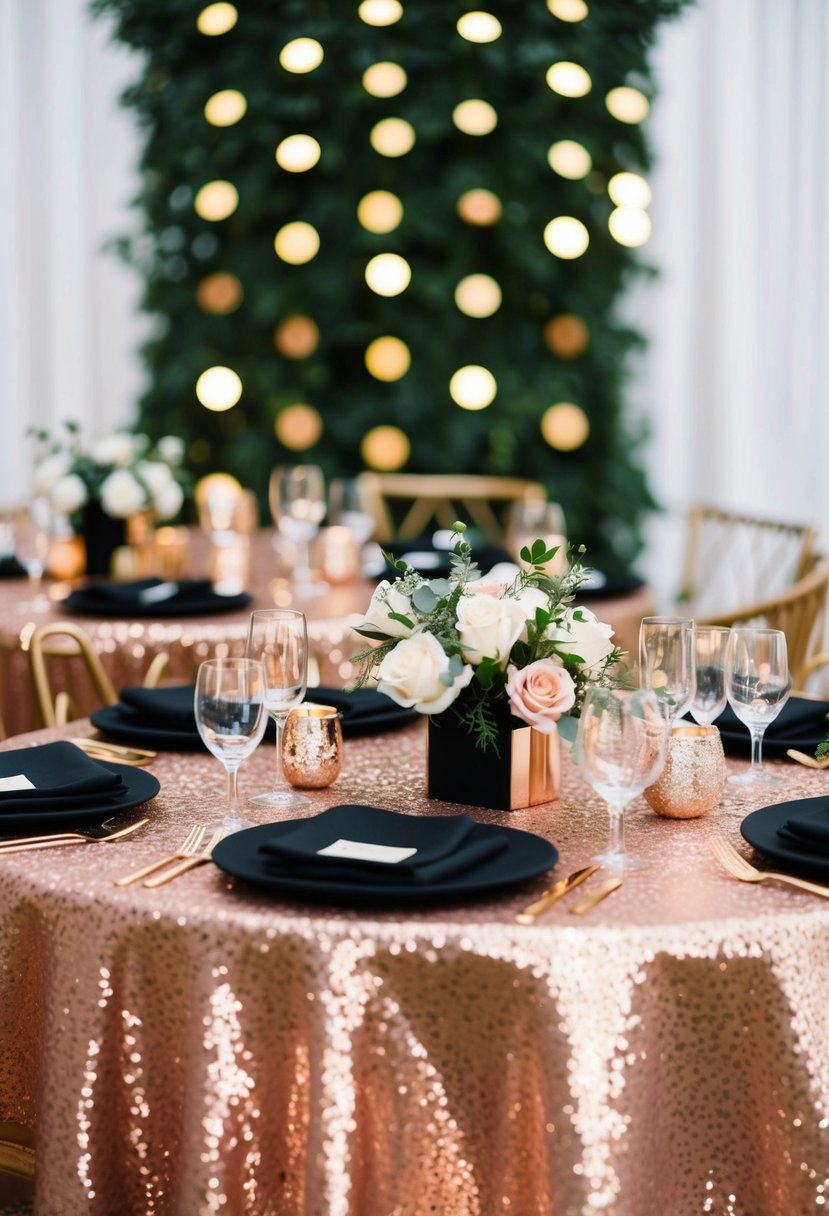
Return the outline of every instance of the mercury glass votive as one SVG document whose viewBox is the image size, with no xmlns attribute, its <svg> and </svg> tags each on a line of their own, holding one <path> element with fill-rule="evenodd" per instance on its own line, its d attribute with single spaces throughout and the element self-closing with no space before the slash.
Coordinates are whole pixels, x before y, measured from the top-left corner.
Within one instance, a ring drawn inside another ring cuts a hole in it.
<svg viewBox="0 0 829 1216">
<path fill-rule="evenodd" d="M 306 702 L 290 712 L 284 727 L 282 760 L 284 774 L 291 785 L 300 788 L 325 788 L 335 780 L 341 771 L 343 758 L 343 739 L 339 713 L 334 707 Z"/>
<path fill-rule="evenodd" d="M 664 817 L 679 819 L 688 819 L 704 816 L 719 802 L 726 778 L 724 754 L 719 730 L 714 726 L 679 725 L 673 728 L 669 739 L 666 763 L 658 780 L 644 791 L 644 797 L 653 810 Z"/>
</svg>

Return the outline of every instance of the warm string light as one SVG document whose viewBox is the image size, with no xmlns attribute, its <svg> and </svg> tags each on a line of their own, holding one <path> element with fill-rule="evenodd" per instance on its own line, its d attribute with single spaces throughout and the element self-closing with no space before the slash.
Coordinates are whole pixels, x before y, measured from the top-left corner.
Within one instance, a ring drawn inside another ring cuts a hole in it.
<svg viewBox="0 0 829 1216">
<path fill-rule="evenodd" d="M 379 425 L 366 432 L 361 442 L 360 449 L 362 458 L 367 467 L 380 471 L 392 472 L 403 467 L 408 460 L 411 452 L 411 444 L 406 434 L 400 428 L 389 425 Z"/>
<path fill-rule="evenodd" d="M 238 11 L 232 3 L 219 2 L 208 5 L 199 14 L 197 18 L 197 29 L 205 36 L 219 36 L 225 34 L 235 26 L 238 20 Z"/>
<path fill-rule="evenodd" d="M 324 52 L 322 45 L 316 40 L 308 37 L 301 37 L 288 42 L 281 50 L 278 57 L 280 65 L 284 70 L 296 74 L 306 74 L 315 70 L 323 62 Z"/>
<path fill-rule="evenodd" d="M 315 445 L 323 434 L 323 421 L 318 411 L 312 406 L 302 403 L 295 403 L 283 408 L 276 417 L 274 424 L 274 430 L 276 437 L 283 446 L 293 451 L 304 451 Z"/>
<path fill-rule="evenodd" d="M 214 412 L 224 412 L 236 405 L 242 394 L 242 381 L 236 372 L 225 366 L 214 366 L 205 370 L 198 378 L 196 385 L 196 395 L 201 404 L 207 409 Z"/>
</svg>

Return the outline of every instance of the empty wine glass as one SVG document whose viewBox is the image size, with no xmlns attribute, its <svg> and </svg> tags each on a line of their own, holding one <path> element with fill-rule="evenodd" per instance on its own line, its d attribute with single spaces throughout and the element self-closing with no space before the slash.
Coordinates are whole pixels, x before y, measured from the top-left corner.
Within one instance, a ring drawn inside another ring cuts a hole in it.
<svg viewBox="0 0 829 1216">
<path fill-rule="evenodd" d="M 272 472 L 269 483 L 269 502 L 272 516 L 278 530 L 292 544 L 294 559 L 293 576 L 295 594 L 306 597 L 322 594 L 328 590 L 327 584 L 315 578 L 311 565 L 311 545 L 326 511 L 325 487 L 322 470 L 316 465 L 277 466 Z"/>
<path fill-rule="evenodd" d="M 278 808 L 300 805 L 308 800 L 292 791 L 285 780 L 282 767 L 283 728 L 290 710 L 302 702 L 307 687 L 307 627 L 304 613 L 289 609 L 265 609 L 251 612 L 246 651 L 249 657 L 261 661 L 264 671 L 266 708 L 276 725 L 276 772 L 273 790 L 250 798 L 252 804 Z"/>
<path fill-rule="evenodd" d="M 736 716 L 749 729 L 751 738 L 751 764 L 748 770 L 728 778 L 730 782 L 743 785 L 759 783 L 778 784 L 784 780 L 764 770 L 762 763 L 762 740 L 768 724 L 776 718 L 789 697 L 792 685 L 788 667 L 786 636 L 782 630 L 755 627 L 733 627 L 729 641 L 726 668 L 726 688 L 728 700 Z"/>
<path fill-rule="evenodd" d="M 695 675 L 695 692 L 689 711 L 698 725 L 710 726 L 726 706 L 726 659 L 730 628 L 718 626 L 696 626 L 694 633 Z"/>
<path fill-rule="evenodd" d="M 224 819 L 211 827 L 211 831 L 220 829 L 227 835 L 250 825 L 240 817 L 238 806 L 237 778 L 239 766 L 255 750 L 262 738 L 267 724 L 264 671 L 261 663 L 247 658 L 222 658 L 202 662 L 198 670 L 194 698 L 195 719 L 199 734 L 209 751 L 221 761 L 227 773 L 227 807 Z"/>
<path fill-rule="evenodd" d="M 690 618 L 663 616 L 644 617 L 640 623 L 639 644 L 639 687 L 655 691 L 669 724 L 674 725 L 689 708 L 693 699 L 695 682 L 694 645 L 694 621 Z"/>
<path fill-rule="evenodd" d="M 651 689 L 615 690 L 593 686 L 586 694 L 579 721 L 576 754 L 586 780 L 607 803 L 610 811 L 610 836 L 607 850 L 594 860 L 614 870 L 642 868 L 647 863 L 626 853 L 624 845 L 623 814 L 628 804 L 656 780 L 665 765 L 669 727 L 658 697 Z"/>
<path fill-rule="evenodd" d="M 14 533 L 14 552 L 28 574 L 29 601 L 18 606 L 19 611 L 30 613 L 42 613 L 50 610 L 51 604 L 42 587 L 49 552 L 51 520 L 51 508 L 47 498 L 38 495 L 16 513 Z"/>
<path fill-rule="evenodd" d="M 363 487 L 358 479 L 341 478 L 332 480 L 329 487 L 329 497 L 328 520 L 330 524 L 348 528 L 353 535 L 361 551 L 370 539 L 374 530 L 374 519 L 366 501 Z"/>
<path fill-rule="evenodd" d="M 559 503 L 536 499 L 530 499 L 512 504 L 508 515 L 506 541 L 510 555 L 517 564 L 526 565 L 520 555 L 522 548 L 532 546 L 533 541 L 540 538 L 545 540 L 549 549 L 557 549 L 555 556 L 546 568 L 549 575 L 556 576 L 566 573 L 568 568 L 566 526 L 563 510 Z"/>
</svg>

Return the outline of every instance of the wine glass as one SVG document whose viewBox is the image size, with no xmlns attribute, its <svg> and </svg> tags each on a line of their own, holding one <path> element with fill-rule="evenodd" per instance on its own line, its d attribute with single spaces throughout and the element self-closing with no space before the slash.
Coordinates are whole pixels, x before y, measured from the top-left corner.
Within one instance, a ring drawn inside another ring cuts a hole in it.
<svg viewBox="0 0 829 1216">
<path fill-rule="evenodd" d="M 783 631 L 757 627 L 733 627 L 729 641 L 726 668 L 726 688 L 728 700 L 736 716 L 749 729 L 751 738 L 751 764 L 749 769 L 740 774 L 728 777 L 730 782 L 741 785 L 782 783 L 783 778 L 775 776 L 762 768 L 762 739 L 768 724 L 776 718 L 789 697 L 792 685 L 788 667 L 786 636 Z"/>
<path fill-rule="evenodd" d="M 229 834 L 250 825 L 239 815 L 237 785 L 238 769 L 243 761 L 251 755 L 262 739 L 267 723 L 265 700 L 265 674 L 261 663 L 247 658 L 222 658 L 202 662 L 198 670 L 194 698 L 195 719 L 199 734 L 209 751 L 221 761 L 228 775 L 226 815 L 213 829 Z"/>
<path fill-rule="evenodd" d="M 30 613 L 42 613 L 50 610 L 50 601 L 43 591 L 42 584 L 49 553 L 51 518 L 51 510 L 48 498 L 37 496 L 16 513 L 14 536 L 15 554 L 25 569 L 28 576 L 29 601 L 19 605 L 18 610 Z"/>
<path fill-rule="evenodd" d="M 696 626 L 694 633 L 695 671 L 695 692 L 690 708 L 690 713 L 699 726 L 710 726 L 726 706 L 726 675 L 725 671 L 727 648 L 730 632 L 729 627 L 715 626 Z"/>
<path fill-rule="evenodd" d="M 328 585 L 315 579 L 311 566 L 311 545 L 326 511 L 325 487 L 322 470 L 316 465 L 279 466 L 272 471 L 269 483 L 269 501 L 272 517 L 280 533 L 292 544 L 294 552 L 294 590 L 298 596 L 307 597 L 326 593 Z"/>
<path fill-rule="evenodd" d="M 607 850 L 595 860 L 613 870 L 642 868 L 647 863 L 626 853 L 624 845 L 623 814 L 626 806 L 657 779 L 666 762 L 669 727 L 659 697 L 649 689 L 621 690 L 595 687 L 588 689 L 581 712 L 576 748 L 576 754 L 586 780 L 608 804 L 610 815 L 610 836 Z"/>
<path fill-rule="evenodd" d="M 273 790 L 250 798 L 252 804 L 276 808 L 290 807 L 304 803 L 307 799 L 292 792 L 285 780 L 282 767 L 283 728 L 290 710 L 302 702 L 307 687 L 307 627 L 304 613 L 289 609 L 264 609 L 251 612 L 246 650 L 248 657 L 260 660 L 264 669 L 266 707 L 276 726 L 276 774 Z"/>
<path fill-rule="evenodd" d="M 695 679 L 694 648 L 694 622 L 691 618 L 664 616 L 643 617 L 640 625 L 639 642 L 639 686 L 654 691 L 659 699 L 666 717 L 671 725 L 675 724 L 689 708 L 694 697 Z"/>
</svg>

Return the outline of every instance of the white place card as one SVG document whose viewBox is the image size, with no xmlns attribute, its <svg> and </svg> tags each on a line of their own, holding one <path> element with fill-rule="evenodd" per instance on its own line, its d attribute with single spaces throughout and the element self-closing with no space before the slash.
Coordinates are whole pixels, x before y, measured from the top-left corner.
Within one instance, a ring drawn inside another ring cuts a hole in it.
<svg viewBox="0 0 829 1216">
<path fill-rule="evenodd" d="M 345 859 L 380 862 L 388 864 L 395 864 L 410 858 L 418 851 L 413 847 L 388 846 L 369 842 L 362 842 L 340 839 L 319 850 L 317 855 L 330 856 Z"/>
<path fill-rule="evenodd" d="M 13 775 L 0 778 L 0 792 L 3 792 L 26 789 L 32 789 L 36 788 L 33 782 L 23 774 Z"/>
<path fill-rule="evenodd" d="M 173 597 L 179 590 L 179 586 L 177 583 L 168 581 L 153 585 L 140 591 L 137 597 L 139 602 L 143 604 L 151 604 L 164 601 Z"/>
</svg>

